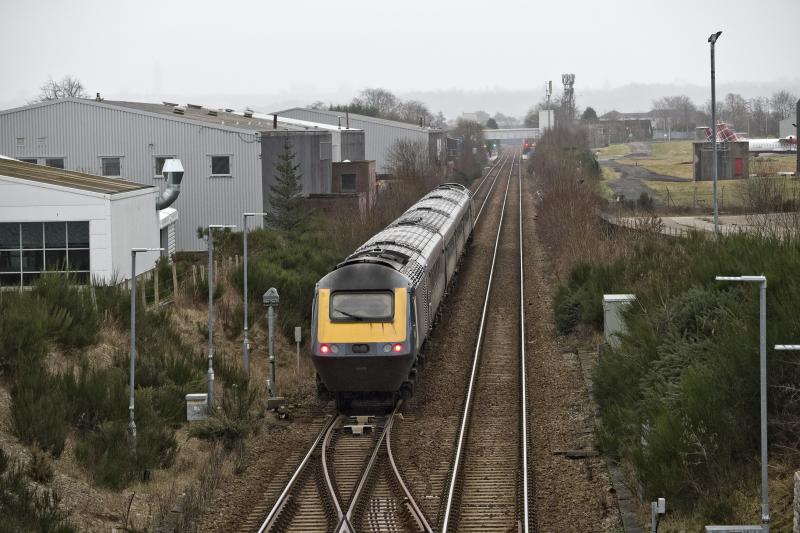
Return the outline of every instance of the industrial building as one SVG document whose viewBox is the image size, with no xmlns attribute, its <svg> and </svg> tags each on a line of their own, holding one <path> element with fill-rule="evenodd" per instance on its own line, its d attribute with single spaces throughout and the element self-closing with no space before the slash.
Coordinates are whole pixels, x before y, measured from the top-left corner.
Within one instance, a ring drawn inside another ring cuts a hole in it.
<svg viewBox="0 0 800 533">
<path fill-rule="evenodd" d="M 138 247 L 156 248 L 160 246 L 160 221 L 172 222 L 174 209 L 169 214 L 156 210 L 157 187 L 38 165 L 0 157 L 0 287 L 28 286 L 44 273 L 70 271 L 82 283 L 93 279 L 103 282 L 122 281 L 131 277 L 131 248 Z M 159 256 L 158 252 L 140 253 L 137 258 L 137 275 L 150 270 Z"/>
<path fill-rule="evenodd" d="M 197 237 L 197 228 L 211 224 L 240 224 L 242 212 L 261 212 L 267 210 L 271 185 L 274 181 L 276 158 L 287 139 L 292 141 L 305 195 L 331 192 L 331 163 L 344 159 L 364 159 L 365 131 L 292 119 L 230 110 L 211 109 L 192 104 L 127 102 L 102 100 L 99 96 L 96 100 L 70 98 L 34 104 L 0 112 L 0 153 L 32 163 L 130 181 L 164 190 L 162 167 L 167 158 L 180 158 L 185 168 L 184 190 L 174 206 L 181 214 L 175 238 L 177 250 L 205 250 L 205 243 Z"/>
<path fill-rule="evenodd" d="M 365 155 L 362 159 L 376 161 L 376 174 L 385 175 L 391 173 L 387 159 L 388 151 L 398 139 L 406 139 L 425 142 L 429 149 L 429 159 L 439 166 L 444 166 L 447 158 L 446 136 L 444 131 L 407 123 L 362 115 L 331 111 L 297 107 L 277 112 L 278 117 L 285 117 L 318 123 L 323 123 L 342 128 L 354 128 L 365 131 Z"/>
</svg>

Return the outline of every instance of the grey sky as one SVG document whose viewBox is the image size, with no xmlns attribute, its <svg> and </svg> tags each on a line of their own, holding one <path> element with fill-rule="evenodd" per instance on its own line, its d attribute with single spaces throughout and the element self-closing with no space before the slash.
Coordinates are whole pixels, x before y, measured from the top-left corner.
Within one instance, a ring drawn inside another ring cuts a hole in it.
<svg viewBox="0 0 800 533">
<path fill-rule="evenodd" d="M 708 35 L 717 28 L 725 31 L 718 44 L 718 79 L 721 84 L 736 82 L 786 82 L 791 90 L 800 76 L 797 57 L 797 24 L 800 19 L 800 0 L 757 1 L 750 0 L 653 2 L 645 0 L 493 1 L 304 1 L 216 2 L 204 1 L 71 1 L 0 0 L 0 108 L 21 105 L 31 98 L 48 75 L 59 78 L 68 72 L 78 77 L 92 94 L 98 91 L 108 98 L 160 99 L 178 96 L 214 106 L 237 105 L 245 94 L 263 104 L 347 99 L 365 86 L 382 86 L 400 94 L 454 89 L 485 92 L 498 88 L 539 92 L 545 78 L 559 82 L 561 72 L 575 72 L 577 91 L 607 89 L 633 82 L 708 85 Z"/>
</svg>

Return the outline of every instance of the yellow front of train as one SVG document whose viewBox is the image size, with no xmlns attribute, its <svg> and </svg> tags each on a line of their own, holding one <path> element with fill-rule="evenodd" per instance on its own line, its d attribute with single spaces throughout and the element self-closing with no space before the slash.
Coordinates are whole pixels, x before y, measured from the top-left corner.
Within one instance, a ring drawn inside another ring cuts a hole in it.
<svg viewBox="0 0 800 533">
<path fill-rule="evenodd" d="M 359 262 L 338 268 L 320 280 L 317 286 L 313 310 L 311 351 L 318 378 L 318 387 L 321 395 L 351 393 L 397 393 L 407 378 L 414 361 L 413 316 L 407 278 L 388 266 L 371 262 Z"/>
</svg>

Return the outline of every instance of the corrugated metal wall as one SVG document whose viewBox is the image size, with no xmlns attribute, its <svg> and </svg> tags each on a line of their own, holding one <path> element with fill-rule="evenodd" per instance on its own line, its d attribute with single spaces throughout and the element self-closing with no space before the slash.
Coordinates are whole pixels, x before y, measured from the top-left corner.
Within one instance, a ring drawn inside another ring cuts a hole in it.
<svg viewBox="0 0 800 533">
<path fill-rule="evenodd" d="M 365 159 L 376 161 L 376 173 L 383 174 L 389 172 L 386 157 L 388 149 L 393 145 L 396 140 L 403 138 L 422 141 L 427 145 L 429 141 L 429 131 L 410 125 L 394 125 L 384 122 L 377 122 L 360 119 L 350 114 L 349 123 L 350 128 L 365 130 Z M 342 115 L 342 124 L 346 123 L 342 112 L 332 113 L 309 109 L 296 108 L 280 112 L 280 116 L 334 125 L 338 124 L 338 115 Z"/>
<path fill-rule="evenodd" d="M 353 130 L 341 130 L 341 157 L 340 161 L 348 160 L 349 161 L 356 161 L 365 160 L 365 134 L 363 131 Z"/>
<path fill-rule="evenodd" d="M 101 174 L 101 156 L 122 156 L 121 173 L 124 178 L 139 183 L 163 187 L 163 179 L 155 177 L 155 156 L 176 156 L 183 162 L 185 173 L 180 196 L 173 206 L 180 212 L 177 227 L 177 246 L 179 250 L 204 250 L 206 245 L 196 236 L 196 228 L 212 223 L 241 225 L 241 214 L 246 211 L 262 211 L 262 184 L 261 179 L 260 142 L 253 132 L 230 131 L 211 124 L 197 124 L 151 114 L 138 114 L 129 110 L 92 102 L 64 101 L 52 105 L 34 106 L 0 114 L 0 153 L 17 158 L 32 157 L 65 157 L 65 169 Z M 231 155 L 231 177 L 211 177 L 211 155 Z M 19 147 L 17 139 L 25 139 Z"/>
<path fill-rule="evenodd" d="M 262 135 L 263 197 L 263 204 L 268 210 L 271 186 L 275 183 L 276 166 L 280 161 L 279 157 L 283 152 L 285 143 L 288 137 L 291 146 L 291 150 L 295 155 L 294 161 L 299 167 L 298 171 L 301 175 L 304 195 L 331 192 L 332 137 L 330 132 L 306 131 L 293 132 L 289 131 L 267 131 Z"/>
</svg>

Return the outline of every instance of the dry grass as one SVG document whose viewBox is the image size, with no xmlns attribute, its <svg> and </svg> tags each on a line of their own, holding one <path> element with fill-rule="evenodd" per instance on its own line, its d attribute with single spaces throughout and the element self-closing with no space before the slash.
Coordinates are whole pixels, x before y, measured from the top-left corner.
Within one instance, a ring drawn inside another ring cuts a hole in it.
<svg viewBox="0 0 800 533">
<path fill-rule="evenodd" d="M 612 144 L 606 147 L 595 149 L 595 151 L 599 157 L 604 158 L 618 158 L 627 155 L 631 152 L 630 146 L 627 144 Z"/>
<path fill-rule="evenodd" d="M 618 160 L 622 164 L 641 166 L 657 174 L 692 179 L 693 175 L 693 164 L 692 145 L 691 141 L 671 141 L 673 142 L 653 143 L 648 144 L 652 152 L 651 156 Z"/>
<path fill-rule="evenodd" d="M 787 177 L 770 177 L 768 178 L 752 178 L 733 180 L 719 180 L 718 185 L 718 198 L 721 210 L 740 210 L 750 208 L 762 212 L 764 207 L 753 203 L 749 197 L 749 191 L 759 179 L 765 188 L 781 191 L 781 197 L 787 199 L 793 199 L 800 195 L 800 182 Z M 710 209 L 713 204 L 713 181 L 668 182 L 647 180 L 643 183 L 656 192 L 655 197 L 661 201 L 666 207 L 689 209 Z M 779 207 L 782 202 L 778 202 L 775 207 Z"/>
</svg>

